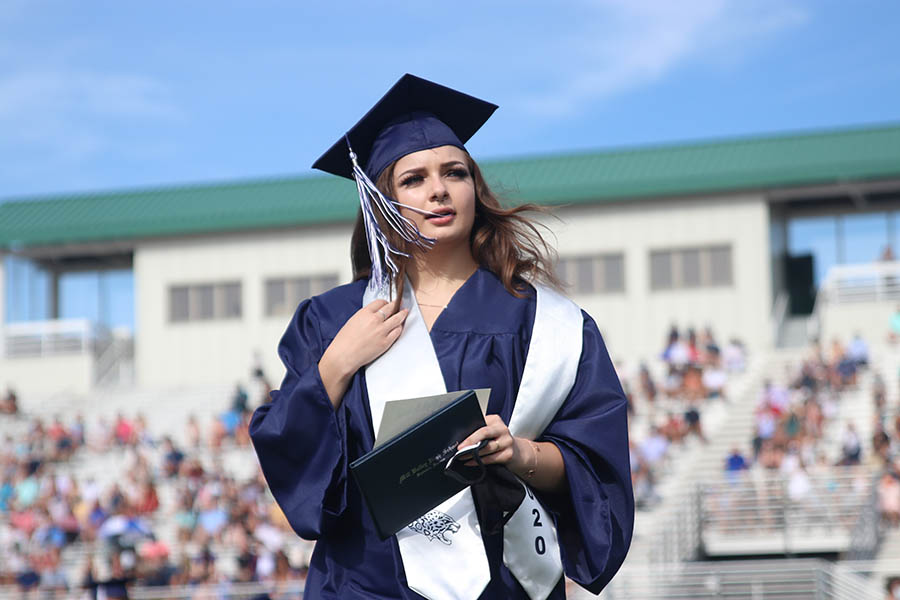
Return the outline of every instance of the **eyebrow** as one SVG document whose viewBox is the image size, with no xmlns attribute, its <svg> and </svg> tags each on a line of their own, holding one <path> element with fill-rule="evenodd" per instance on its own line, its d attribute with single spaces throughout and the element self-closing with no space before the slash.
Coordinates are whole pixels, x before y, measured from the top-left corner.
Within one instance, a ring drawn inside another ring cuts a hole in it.
<svg viewBox="0 0 900 600">
<path fill-rule="evenodd" d="M 459 165 L 467 168 L 464 162 L 459 160 L 451 160 L 440 165 L 441 168 L 446 168 L 455 165 Z M 408 169 L 397 175 L 398 178 L 402 177 L 407 174 L 419 172 L 427 168 L 423 166 Z"/>
</svg>

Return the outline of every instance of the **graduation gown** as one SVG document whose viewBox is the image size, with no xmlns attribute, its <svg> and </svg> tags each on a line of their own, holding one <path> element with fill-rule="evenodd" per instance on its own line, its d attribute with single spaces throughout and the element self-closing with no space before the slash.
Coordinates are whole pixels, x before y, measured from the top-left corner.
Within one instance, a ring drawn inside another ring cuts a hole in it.
<svg viewBox="0 0 900 600">
<path fill-rule="evenodd" d="M 374 436 L 363 368 L 355 374 L 337 411 L 332 408 L 318 371 L 318 361 L 345 322 L 361 307 L 366 281 L 357 281 L 301 302 L 277 349 L 287 371 L 280 389 L 272 392 L 272 401 L 254 411 L 249 430 L 261 467 L 273 494 L 298 536 L 317 541 L 309 569 L 305 599 L 411 599 L 422 598 L 408 588 L 396 539 L 379 540 L 358 488 L 349 473 L 348 464 L 373 448 Z M 559 412 L 537 440 L 555 443 L 565 462 L 567 488 L 559 494 L 536 493 L 556 522 L 565 575 L 597 594 L 608 583 L 623 561 L 631 541 L 634 513 L 627 434 L 626 401 L 601 336 L 593 320 L 584 312 L 583 348 L 575 384 Z M 447 390 L 492 388 L 488 410 L 509 423 L 526 360 L 535 312 L 535 293 L 519 299 L 509 293 L 493 273 L 479 268 L 459 289 L 433 325 L 430 335 Z M 527 599 L 527 595 L 502 562 L 502 533 L 483 537 L 492 577 L 480 599 Z M 562 578 L 550 598 L 565 598 Z"/>
</svg>

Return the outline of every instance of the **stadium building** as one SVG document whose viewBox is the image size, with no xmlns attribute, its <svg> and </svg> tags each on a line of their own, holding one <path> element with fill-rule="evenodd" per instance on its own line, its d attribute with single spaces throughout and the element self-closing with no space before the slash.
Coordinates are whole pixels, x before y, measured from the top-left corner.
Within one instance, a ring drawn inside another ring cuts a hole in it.
<svg viewBox="0 0 900 600">
<path fill-rule="evenodd" d="M 574 299 L 595 317 L 615 360 L 635 364 L 662 347 L 669 326 L 710 328 L 721 338 L 739 338 L 751 352 L 804 343 L 809 336 L 848 335 L 853 329 L 880 337 L 894 308 L 885 296 L 895 279 L 872 272 L 886 247 L 898 247 L 900 194 L 900 126 L 885 126 L 485 162 L 485 175 L 502 197 L 552 206 L 558 218 L 544 220 L 556 237 L 560 273 Z M 231 382 L 244 378 L 252 365 L 261 366 L 277 382 L 283 372 L 274 348 L 299 299 L 352 279 L 347 249 L 357 205 L 353 184 L 331 177 L 301 177 L 10 200 L 0 205 L 0 252 L 9 257 L 0 284 L 3 349 L 0 380 L 26 393 L 84 392 L 96 385 L 133 377 L 140 387 L 160 387 Z M 63 314 L 67 278 L 96 274 L 98 305 L 82 314 Z M 112 312 L 125 309 L 127 325 L 114 330 Z M 117 297 L 104 285 L 106 273 L 118 276 Z M 833 289 L 832 302 L 816 301 L 817 289 Z M 42 377 L 51 364 L 54 378 Z"/>
</svg>

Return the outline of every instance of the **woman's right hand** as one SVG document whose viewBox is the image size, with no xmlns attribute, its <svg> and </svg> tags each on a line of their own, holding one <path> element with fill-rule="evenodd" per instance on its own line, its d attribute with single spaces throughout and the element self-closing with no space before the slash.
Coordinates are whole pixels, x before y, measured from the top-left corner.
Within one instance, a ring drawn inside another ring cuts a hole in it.
<svg viewBox="0 0 900 600">
<path fill-rule="evenodd" d="M 393 344 L 402 332 L 403 324 L 408 313 L 407 308 L 397 311 L 395 304 L 379 299 L 370 303 L 359 310 L 345 323 L 326 350 L 318 364 L 319 372 L 329 398 L 336 409 L 339 405 L 352 377 L 359 369 L 375 360 Z"/>
</svg>

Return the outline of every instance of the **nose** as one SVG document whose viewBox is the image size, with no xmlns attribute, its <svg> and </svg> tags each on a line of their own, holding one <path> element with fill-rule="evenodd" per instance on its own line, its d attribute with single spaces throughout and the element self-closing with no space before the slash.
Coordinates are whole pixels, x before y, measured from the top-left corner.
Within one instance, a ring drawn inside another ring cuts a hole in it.
<svg viewBox="0 0 900 600">
<path fill-rule="evenodd" d="M 439 202 L 443 201 L 448 195 L 447 188 L 443 179 L 443 178 L 438 175 L 430 178 L 432 183 L 431 196 L 431 200 Z"/>
</svg>

